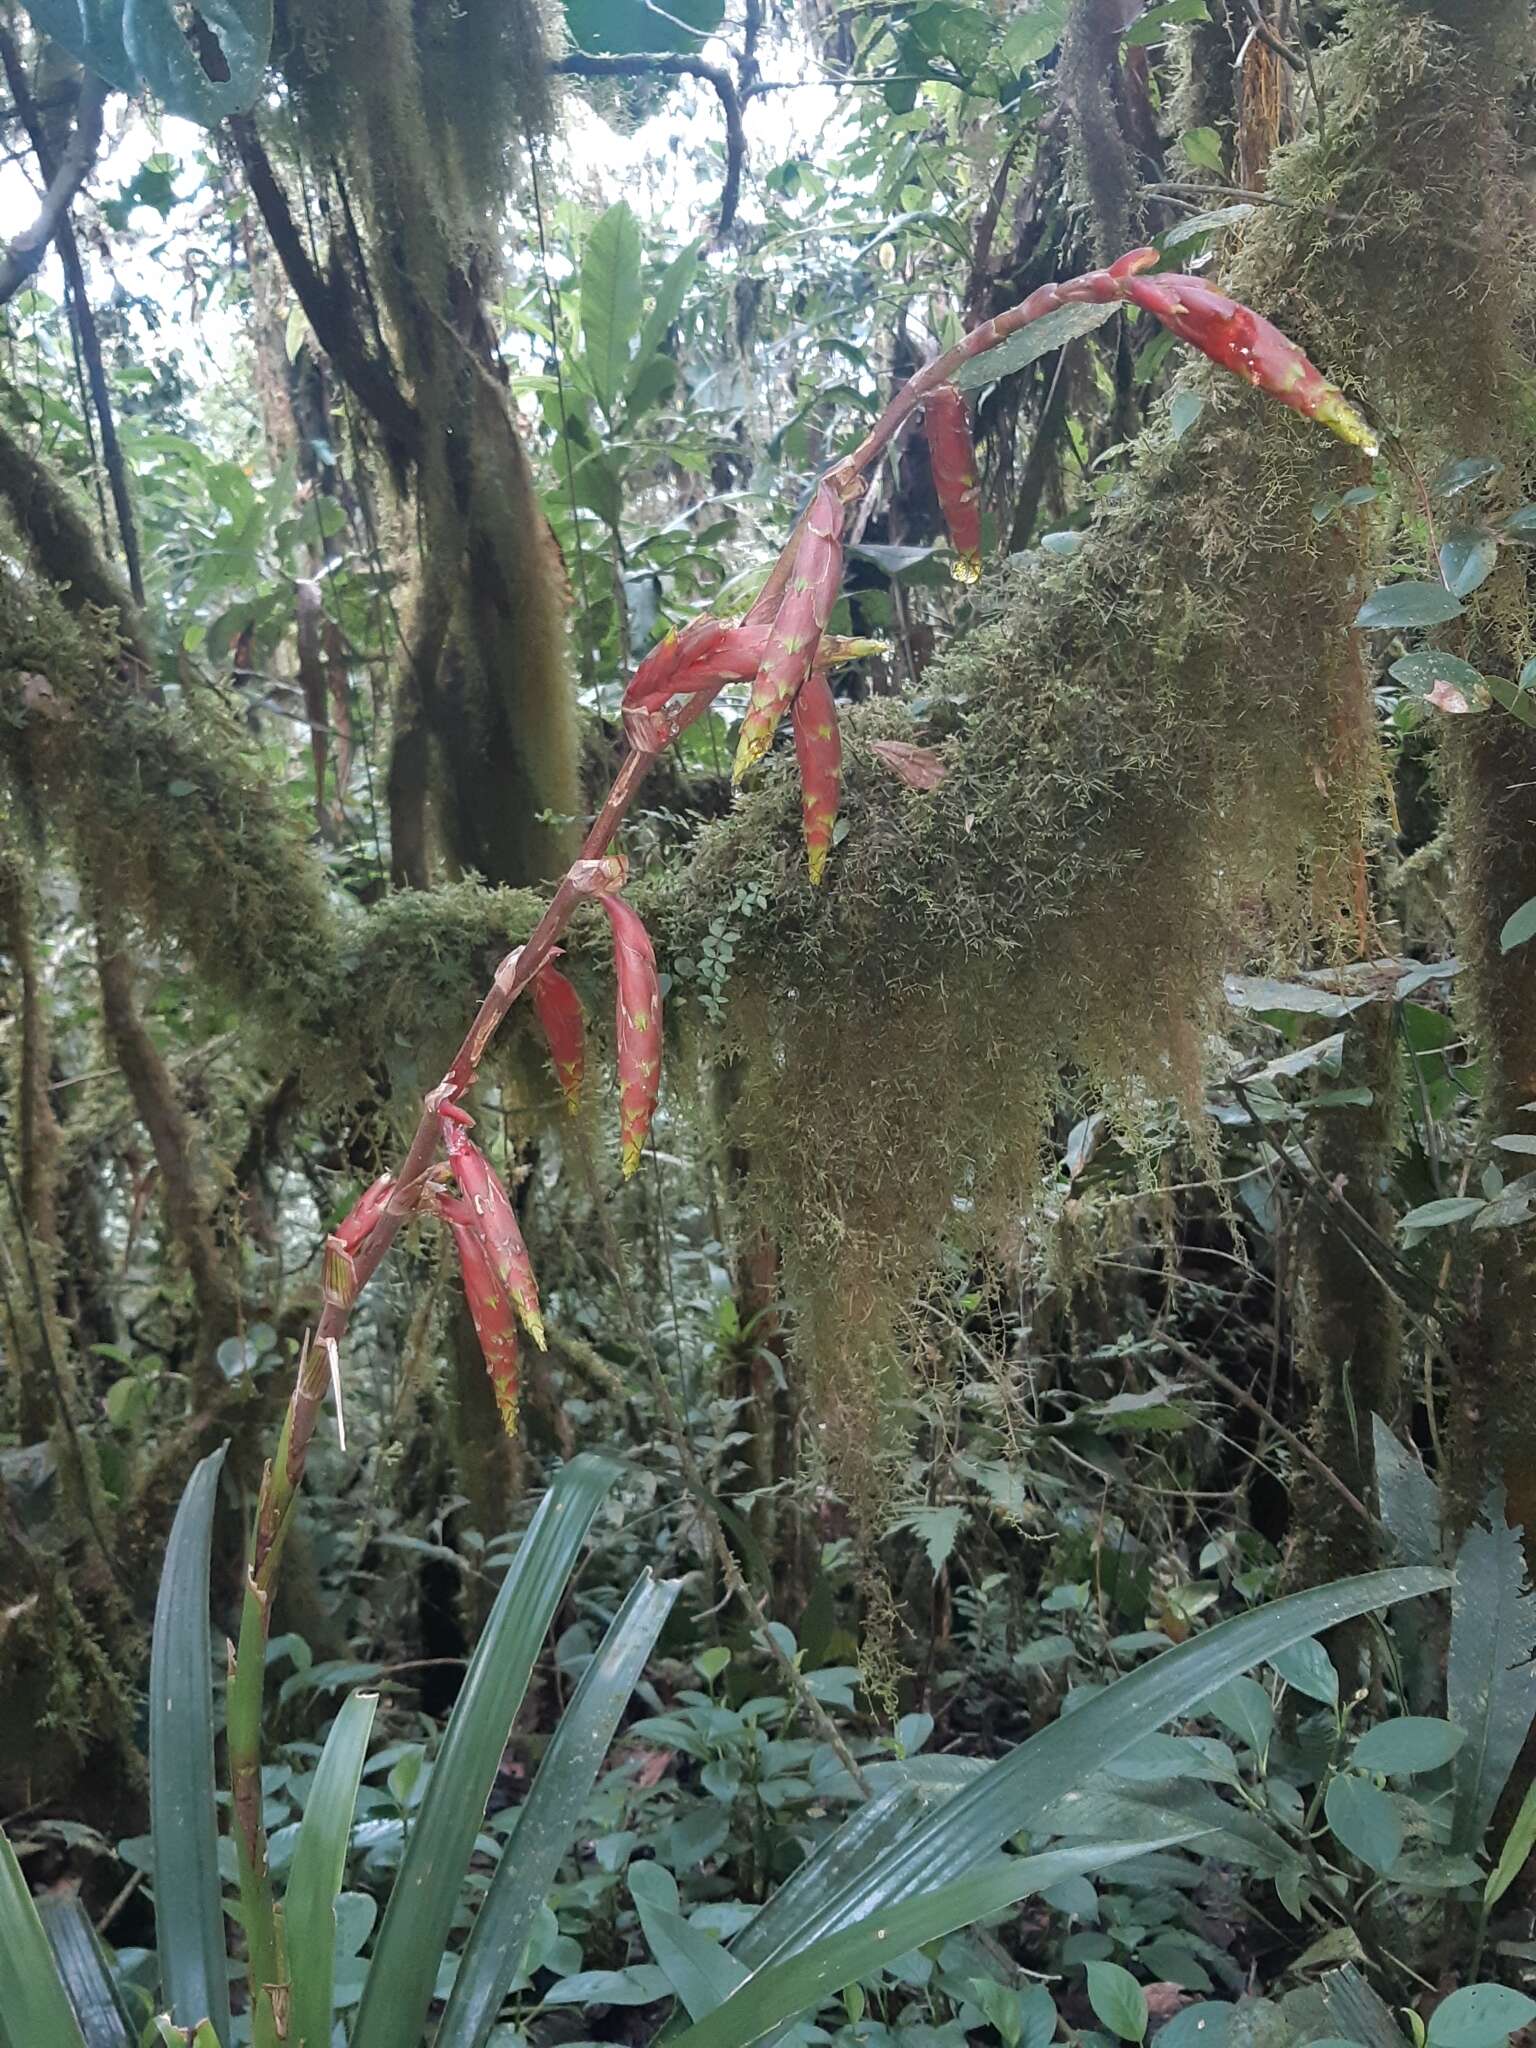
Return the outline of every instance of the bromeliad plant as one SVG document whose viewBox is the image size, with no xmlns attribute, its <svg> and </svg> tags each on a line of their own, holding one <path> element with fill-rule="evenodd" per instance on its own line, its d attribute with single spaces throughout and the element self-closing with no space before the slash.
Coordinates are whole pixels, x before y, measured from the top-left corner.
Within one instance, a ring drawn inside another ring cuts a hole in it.
<svg viewBox="0 0 1536 2048">
<path fill-rule="evenodd" d="M 312 1438 L 354 1303 L 408 1217 L 437 1216 L 450 1232 L 504 1422 L 516 1422 L 518 1325 L 543 1344 L 537 1287 L 508 1194 L 474 1141 L 464 1104 L 490 1040 L 519 996 L 528 993 L 568 1102 L 579 1101 L 585 1062 L 581 1003 L 554 964 L 565 927 L 586 904 L 600 904 L 614 940 L 622 1170 L 638 1169 L 657 1098 L 662 1047 L 656 960 L 612 843 L 654 760 L 734 680 L 753 685 L 735 762 L 738 781 L 766 754 L 786 713 L 793 719 L 811 882 L 824 878 L 837 813 L 842 752 L 826 667 L 868 649 L 826 633 L 842 577 L 844 515 L 897 431 L 922 410 L 961 575 L 973 574 L 981 552 L 973 458 L 956 372 L 1043 314 L 1073 304 L 1135 303 L 1234 373 L 1365 450 L 1374 447 L 1364 420 L 1270 323 L 1196 279 L 1145 275 L 1157 255 L 1140 249 L 1109 268 L 1042 289 L 969 335 L 904 387 L 863 442 L 826 474 L 744 619 L 698 618 L 645 657 L 623 697 L 628 752 L 582 848 L 527 942 L 503 960 L 454 1061 L 429 1095 L 404 1163 L 371 1186 L 324 1247 L 322 1311 L 257 1498 L 237 1644 L 230 1654 L 225 1736 L 248 2030 L 258 2048 L 331 2042 L 333 1923 L 374 1706 L 354 1695 L 333 1725 L 309 1798 L 287 1887 L 279 1899 L 268 1853 L 261 1792 L 263 1681 L 272 1598 Z M 672 1912 L 641 1913 L 658 1960 L 693 2021 L 677 2048 L 743 2048 L 832 1992 L 943 1933 L 992 1916 L 1084 1867 L 1082 1850 L 1004 1855 L 1005 1844 L 1036 1830 L 1066 1789 L 1254 1663 L 1349 1617 L 1445 1584 L 1445 1574 L 1426 1568 L 1367 1576 L 1228 1621 L 1122 1680 L 988 1769 L 937 1813 L 894 1794 L 868 1805 L 789 1881 L 726 1951 Z M 616 1468 L 583 1456 L 559 1474 L 515 1556 L 447 1729 L 371 1958 L 353 2048 L 415 2048 L 427 2037 L 440 1966 L 496 1765 L 554 1607 Z M 157 1614 L 151 1685 L 152 1821 L 164 2039 L 230 2045 L 232 2025 L 215 1788 L 207 1565 L 219 1455 L 194 1472 L 173 1531 Z M 479 1914 L 434 2034 L 438 2048 L 481 2048 L 503 2002 L 601 1759 L 674 1594 L 645 1578 L 629 1596 L 560 1726 Z M 0 1846 L 0 2033 L 31 2048 L 81 2048 L 81 2031 L 9 1846 Z M 1095 1867 L 1147 1844 L 1086 1851 Z"/>
</svg>

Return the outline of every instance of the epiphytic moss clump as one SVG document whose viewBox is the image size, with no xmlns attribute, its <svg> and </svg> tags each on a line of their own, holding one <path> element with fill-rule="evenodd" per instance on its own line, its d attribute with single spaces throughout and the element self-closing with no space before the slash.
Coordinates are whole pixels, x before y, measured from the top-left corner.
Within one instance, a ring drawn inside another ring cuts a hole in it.
<svg viewBox="0 0 1536 2048">
<path fill-rule="evenodd" d="M 119 670 L 111 621 L 67 612 L 52 589 L 40 581 L 0 578 L 0 643 L 7 651 L 0 677 L 0 769 L 20 815 L 36 833 L 60 833 L 83 882 L 138 918 L 149 932 L 186 950 L 221 997 L 252 1010 L 271 1028 L 295 1030 L 317 1000 L 328 972 L 332 917 L 300 833 L 245 758 L 232 718 L 206 696 L 172 708 L 131 687 Z"/>
<path fill-rule="evenodd" d="M 801 880 L 790 777 L 781 774 L 709 835 L 670 916 L 681 948 L 750 872 L 770 879 L 769 902 L 743 934 L 731 992 L 730 1045 L 745 1069 L 739 1133 L 755 1168 L 749 1198 L 779 1234 L 811 1373 L 864 1453 L 878 1379 L 941 1231 L 985 1235 L 1001 1210 L 1028 1197 L 1043 1125 L 1066 1073 L 1104 1088 L 1127 1082 L 1191 1102 L 1221 969 L 1237 952 L 1266 953 L 1302 933 L 1340 950 L 1370 943 L 1361 840 L 1381 782 L 1366 672 L 1350 625 L 1371 573 L 1372 512 L 1316 520 L 1313 504 L 1367 478 L 1364 461 L 1202 365 L 1183 374 L 1204 409 L 1180 441 L 1156 427 L 1075 557 L 1027 560 L 995 581 L 989 617 L 925 677 L 925 695 L 956 700 L 939 727 L 949 774 L 931 796 L 912 795 L 889 780 L 860 743 L 870 717 L 849 717 L 848 832 L 817 895 Z M 1465 271 L 1437 210 L 1438 171 L 1424 134 L 1443 135 L 1450 181 L 1463 119 L 1455 100 L 1427 106 L 1427 77 L 1442 78 L 1434 23 L 1367 4 L 1329 65 L 1329 136 L 1282 151 L 1272 169 L 1273 205 L 1250 221 L 1223 281 L 1286 328 L 1328 372 L 1390 406 L 1397 363 L 1429 344 L 1452 350 L 1467 312 Z"/>
</svg>

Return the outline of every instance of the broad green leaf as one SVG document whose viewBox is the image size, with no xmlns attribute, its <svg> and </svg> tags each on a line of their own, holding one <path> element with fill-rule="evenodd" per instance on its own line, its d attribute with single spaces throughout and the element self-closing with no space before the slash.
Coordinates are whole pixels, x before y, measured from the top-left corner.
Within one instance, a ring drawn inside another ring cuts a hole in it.
<svg viewBox="0 0 1536 2048">
<path fill-rule="evenodd" d="M 674 2048 L 743 2048 L 872 1971 L 954 1931 L 998 1915 L 1017 1902 L 1083 1871 L 1103 1869 L 1142 1851 L 1137 1847 L 1096 1845 L 1088 1850 L 1056 1850 L 1035 1856 L 990 1862 L 990 1867 L 958 1880 L 924 1889 L 920 1894 L 876 1911 L 757 1970 L 729 1998 L 675 2039 Z"/>
<path fill-rule="evenodd" d="M 1446 536 L 1439 549 L 1438 560 L 1444 582 L 1455 598 L 1463 598 L 1471 594 L 1491 573 L 1497 561 L 1498 545 L 1495 538 L 1475 528 L 1454 529 Z"/>
<path fill-rule="evenodd" d="M 1321 1644 L 1311 1639 L 1293 1645 L 1269 1660 L 1272 1667 L 1287 1685 L 1305 1696 L 1328 1706 L 1336 1705 L 1339 1697 L 1339 1682 L 1335 1666 Z"/>
<path fill-rule="evenodd" d="M 1485 1905 L 1490 1907 L 1497 1903 L 1520 1873 L 1536 1844 L 1536 1781 L 1528 1788 L 1503 1844 L 1495 1869 L 1488 1876 L 1484 1892 Z"/>
<path fill-rule="evenodd" d="M 1240 1676 L 1232 1680 L 1212 1695 L 1206 1703 L 1206 1711 L 1217 1719 L 1226 1729 L 1256 1752 L 1262 1752 L 1268 1744 L 1274 1728 L 1273 1708 L 1265 1690 L 1253 1678 Z"/>
<path fill-rule="evenodd" d="M 1146 1998 L 1140 1986 L 1126 1969 L 1109 1961 L 1090 1961 L 1086 1967 L 1086 1987 L 1090 2005 L 1095 2015 L 1108 2030 L 1121 2040 L 1139 2044 L 1145 2037 L 1149 2016 Z"/>
<path fill-rule="evenodd" d="M 162 1995 L 172 2020 L 189 2029 L 207 2019 L 228 2048 L 230 2021 L 215 1792 L 209 1577 L 211 1528 L 225 1446 L 195 1466 L 179 1504 L 166 1551 L 156 1605 L 149 1679 L 150 1816 Z"/>
<path fill-rule="evenodd" d="M 668 332 L 678 318 L 690 287 L 699 270 L 704 248 L 702 238 L 690 243 L 671 260 L 658 283 L 652 304 L 642 326 L 637 359 L 641 367 L 661 350 Z"/>
<path fill-rule="evenodd" d="M 1004 64 L 1015 70 L 1031 66 L 1050 54 L 1060 42 L 1068 15 L 1068 0 L 1037 0 L 1034 4 L 1017 13 L 1003 35 L 1000 55 Z"/>
<path fill-rule="evenodd" d="M 1500 933 L 1501 952 L 1505 954 L 1536 936 L 1536 896 L 1527 900 L 1515 910 L 1505 922 Z"/>
<path fill-rule="evenodd" d="M 492 1782 L 541 1643 L 597 1510 L 620 1474 L 617 1464 L 585 1453 L 559 1471 L 519 1545 L 470 1664 L 406 1849 L 376 1942 L 352 2038 L 353 2048 L 419 2048 L 447 1939 Z"/>
<path fill-rule="evenodd" d="M 1224 167 L 1221 137 L 1216 129 L 1205 125 L 1184 132 L 1179 139 L 1179 145 L 1187 163 L 1193 167 L 1211 172 L 1219 176 L 1223 174 Z"/>
<path fill-rule="evenodd" d="M 269 56 L 273 25 L 271 0 L 208 0 L 198 11 L 217 38 L 225 60 L 226 77 L 213 79 L 187 39 L 173 0 L 28 0 L 27 10 L 37 26 L 111 84 L 133 94 L 145 86 L 173 113 L 211 127 L 230 113 L 248 111 L 258 96 Z"/>
<path fill-rule="evenodd" d="M 638 222 L 626 201 L 619 200 L 592 226 L 583 252 L 580 287 L 580 315 L 586 371 L 594 393 L 606 413 L 612 416 L 617 398 L 629 380 L 631 345 L 642 323 L 641 246 Z"/>
<path fill-rule="evenodd" d="M 690 1925 L 680 1911 L 676 1880 L 660 1863 L 648 1860 L 630 1865 L 629 1884 L 643 1933 L 654 1958 L 691 2019 L 700 2021 L 745 1982 L 750 1972 L 710 1935 Z"/>
<path fill-rule="evenodd" d="M 1436 473 L 1429 486 L 1432 495 L 1445 498 L 1455 496 L 1472 485 L 1502 472 L 1503 464 L 1496 459 L 1471 457 L 1449 462 Z"/>
<path fill-rule="evenodd" d="M 1466 1741 L 1465 1731 L 1435 1717 L 1404 1716 L 1382 1722 L 1364 1732 L 1354 1747 L 1353 1762 L 1359 1769 L 1380 1774 L 1409 1774 L 1437 1769 L 1449 1762 Z"/>
<path fill-rule="evenodd" d="M 1485 1983 L 1465 1986 L 1453 1992 L 1438 2006 L 1429 2021 L 1428 2039 L 1431 2048 L 1493 2048 L 1536 2018 L 1536 2001 L 1514 1988 L 1498 1984 Z"/>
<path fill-rule="evenodd" d="M 358 1791 L 378 1696 L 356 1692 L 348 1697 L 330 1728 L 305 1804 L 284 1899 L 284 1916 L 292 1990 L 292 2030 L 296 2041 L 328 2044 L 332 2022 L 337 1897 L 341 1889 Z"/>
<path fill-rule="evenodd" d="M 1041 1814 L 1171 1719 L 1189 1715 L 1227 1682 L 1296 1642 L 1317 1635 L 1346 1619 L 1445 1588 L 1451 1576 L 1440 1569 L 1407 1569 L 1369 1574 L 1297 1594 L 1218 1624 L 1122 1677 L 973 1777 L 943 1805 L 875 1853 L 854 1861 L 846 1882 L 802 1894 L 794 1914 L 769 1906 L 778 1956 L 795 1951 L 836 1930 L 965 1874 L 1017 1834 L 1038 1828 Z M 749 1927 L 734 1948 L 738 1956 L 754 1930 Z M 911 1772 L 924 1758 L 902 1767 Z"/>
<path fill-rule="evenodd" d="M 575 48 L 595 54 L 663 53 L 697 55 L 702 39 L 719 28 L 725 13 L 724 0 L 668 0 L 666 7 L 650 4 L 650 0 L 565 0 L 565 15 Z"/>
<path fill-rule="evenodd" d="M 1481 1197 L 1443 1197 L 1419 1206 L 1405 1214 L 1400 1220 L 1400 1227 L 1405 1231 L 1420 1231 L 1444 1227 L 1464 1221 L 1477 1214 L 1485 1206 Z"/>
<path fill-rule="evenodd" d="M 88 2048 L 137 2048 L 138 2031 L 130 2022 L 86 1907 L 77 1894 L 60 1894 L 38 1901 L 38 1914 L 53 1952 L 58 1972 Z M 5 2035 L 3 2017 L 0 2013 L 0 2039 Z M 6 1938 L 0 1927 L 0 1942 Z"/>
<path fill-rule="evenodd" d="M 993 348 L 965 362 L 950 381 L 960 390 L 978 388 L 1020 369 L 1104 324 L 1120 310 L 1117 302 L 1106 305 L 1068 305 L 1050 311 Z"/>
<path fill-rule="evenodd" d="M 1401 1854 L 1404 1840 L 1404 1823 L 1393 1798 L 1365 1778 L 1346 1774 L 1335 1777 L 1329 1784 L 1324 1802 L 1325 1815 L 1332 1833 L 1340 1845 L 1374 1871 L 1388 1873 Z"/>
<path fill-rule="evenodd" d="M 485 2041 L 518 1970 L 537 1918 L 557 1875 L 621 1717 L 676 1596 L 678 1581 L 655 1581 L 648 1572 L 637 1581 L 592 1658 L 557 1727 L 508 1840 L 466 1946 L 436 2038 L 436 2048 L 477 2048 Z"/>
<path fill-rule="evenodd" d="M 1418 694 L 1427 694 L 1438 683 L 1446 681 L 1469 695 L 1483 684 L 1484 679 L 1480 671 L 1471 664 L 1455 656 L 1436 649 L 1418 649 L 1392 662 L 1389 672 L 1397 681 Z"/>
<path fill-rule="evenodd" d="M 1190 1830 L 1198 1835 L 1198 1852 L 1216 1861 L 1272 1877 L 1301 1861 L 1297 1852 L 1263 1820 L 1220 1798 L 1210 1786 L 1183 1780 L 1156 1786 L 1111 1782 L 1107 1785 L 1097 1782 L 1068 1793 L 1042 1816 L 1041 1832 L 1058 1833 L 1069 1841 L 1094 1840 L 1146 1843 Z"/>
<path fill-rule="evenodd" d="M 84 2048 L 81 2030 L 54 1961 L 54 1957 L 9 1839 L 0 1831 L 0 2033 L 16 2048 Z"/>
<path fill-rule="evenodd" d="M 1361 606 L 1353 624 L 1364 630 L 1383 630 L 1432 626 L 1460 615 L 1462 608 L 1456 597 L 1442 584 L 1408 581 L 1380 587 Z"/>
<path fill-rule="evenodd" d="M 1172 29 L 1180 24 L 1210 19 L 1207 0 L 1153 0 L 1153 4 L 1133 22 L 1124 35 L 1125 45 L 1133 47 L 1147 47 L 1167 40 Z"/>
<path fill-rule="evenodd" d="M 1536 1606 L 1527 1583 L 1520 1532 L 1507 1526 L 1501 1494 L 1494 1495 L 1458 1551 L 1447 1664 L 1447 1716 L 1468 1738 L 1454 1761 L 1455 1796 L 1450 1845 L 1453 1850 L 1475 1852 L 1536 1713 L 1536 1678 L 1528 1664 L 1536 1644 Z"/>
</svg>

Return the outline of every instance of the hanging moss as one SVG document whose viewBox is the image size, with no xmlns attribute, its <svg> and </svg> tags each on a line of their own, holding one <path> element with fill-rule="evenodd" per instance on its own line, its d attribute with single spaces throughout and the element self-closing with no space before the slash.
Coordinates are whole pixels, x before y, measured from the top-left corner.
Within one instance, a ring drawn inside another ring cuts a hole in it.
<svg viewBox="0 0 1536 2048">
<path fill-rule="evenodd" d="M 499 883 L 523 883 L 557 872 L 572 848 L 569 821 L 578 809 L 577 730 L 564 657 L 564 572 L 512 414 L 483 300 L 495 277 L 500 214 L 513 170 L 549 118 L 544 20 L 534 0 L 474 0 L 453 9 L 415 9 L 408 0 L 382 0 L 363 16 L 345 0 L 305 0 L 290 9 L 285 64 L 309 155 L 341 164 L 361 208 L 368 268 L 419 420 L 418 507 L 429 589 L 450 593 L 450 615 L 435 668 L 412 673 L 407 738 L 418 716 L 432 735 L 441 771 L 440 821 L 452 860 Z"/>
</svg>

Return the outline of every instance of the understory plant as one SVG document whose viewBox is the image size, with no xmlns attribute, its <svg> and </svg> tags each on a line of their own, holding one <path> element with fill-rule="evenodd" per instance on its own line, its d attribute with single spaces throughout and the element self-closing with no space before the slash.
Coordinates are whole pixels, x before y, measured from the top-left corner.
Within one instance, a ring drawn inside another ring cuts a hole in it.
<svg viewBox="0 0 1536 2048">
<path fill-rule="evenodd" d="M 491 1040 L 519 995 L 530 994 L 568 1097 L 583 1086 L 583 1025 L 576 997 L 555 966 L 561 935 L 583 907 L 600 906 L 614 940 L 622 1168 L 639 1167 L 657 1094 L 661 1059 L 660 985 L 650 938 L 624 891 L 628 866 L 613 841 L 653 763 L 733 679 L 752 681 L 736 762 L 738 781 L 768 752 L 782 718 L 793 718 L 811 880 L 827 874 L 838 805 L 840 750 L 825 666 L 859 650 L 825 631 L 842 580 L 845 516 L 896 433 L 923 410 L 961 575 L 973 574 L 980 542 L 960 371 L 995 349 L 999 374 L 1015 363 L 1006 346 L 1036 322 L 1049 347 L 1115 305 L 1132 303 L 1260 390 L 1374 453 L 1367 422 L 1274 326 L 1201 280 L 1154 272 L 1157 252 L 1138 249 L 1111 266 L 1041 290 L 975 330 L 907 383 L 859 446 L 823 477 L 744 619 L 699 618 L 645 657 L 624 695 L 627 752 L 583 846 L 525 944 L 504 959 L 459 1051 L 426 1101 L 405 1161 L 373 1185 L 325 1246 L 323 1306 L 259 1491 L 222 1725 L 237 1900 L 226 1900 L 221 1870 L 208 1560 L 221 1453 L 199 1464 L 182 1499 L 161 1582 L 150 1683 L 151 1807 L 161 2040 L 317 2047 L 333 2040 L 337 1909 L 375 1703 L 355 1693 L 335 1719 L 308 1792 L 285 1884 L 273 1867 L 264 1808 L 263 1687 L 272 1601 L 316 1423 L 329 1388 L 341 1395 L 341 1348 L 354 1302 L 408 1218 L 437 1216 L 451 1233 L 503 1420 L 516 1423 L 518 1330 L 544 1341 L 537 1286 L 507 1193 L 472 1138 L 466 1098 Z M 724 1946 L 682 1917 L 663 1880 L 630 1883 L 648 1945 L 689 2023 L 668 2029 L 677 2048 L 744 2048 L 888 1963 L 961 1928 L 1001 1918 L 1023 1898 L 1188 1837 L 1049 1845 L 1059 1802 L 1170 1719 L 1186 1717 L 1252 1667 L 1348 1620 L 1449 1584 L 1436 1565 L 1414 1564 L 1293 1596 L 1222 1624 L 1134 1670 L 1016 1748 L 936 1807 L 902 1781 L 862 1805 Z M 548 1892 L 676 1587 L 642 1577 L 629 1593 L 561 1720 L 462 1950 L 444 1970 L 493 1778 L 544 1637 L 593 1519 L 619 1476 L 618 1467 L 584 1454 L 560 1471 L 511 1562 L 415 1812 L 348 2037 L 359 2048 L 479 2048 L 522 1972 Z M 13 2048 L 81 2048 L 86 1957 L 68 1949 L 61 1972 L 9 1845 L 0 1849 L 0 2025 Z M 128 2023 L 90 2003 L 91 2043 L 133 2039 Z M 897 767 L 920 784 L 936 764 L 910 747 Z M 238 2013 L 229 2000 L 232 1969 L 246 1987 Z"/>
</svg>

